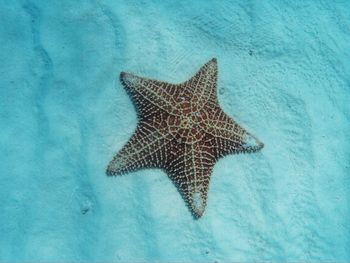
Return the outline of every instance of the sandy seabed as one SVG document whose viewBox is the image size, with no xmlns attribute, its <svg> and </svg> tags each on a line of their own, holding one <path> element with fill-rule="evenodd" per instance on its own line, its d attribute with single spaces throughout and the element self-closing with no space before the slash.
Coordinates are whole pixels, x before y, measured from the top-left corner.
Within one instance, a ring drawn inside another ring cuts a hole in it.
<svg viewBox="0 0 350 263">
<path fill-rule="evenodd" d="M 217 262 L 240 261 L 350 261 L 350 102 L 350 1 L 118 1 L 114 0 L 88 1 L 11 1 L 1 0 L 0 25 L 0 261 L 168 261 L 176 262 L 193 261 Z M 136 127 L 136 113 L 131 101 L 119 81 L 119 72 L 125 71 L 174 83 L 186 80 L 212 57 L 217 57 L 219 65 L 218 97 L 222 108 L 239 123 L 264 142 L 265 148 L 257 154 L 229 156 L 219 161 L 215 167 L 211 182 L 208 203 L 204 216 L 199 220 L 194 220 L 175 187 L 161 170 L 143 170 L 120 177 L 110 178 L 105 175 L 106 166 L 113 156 L 127 141 Z"/>
</svg>

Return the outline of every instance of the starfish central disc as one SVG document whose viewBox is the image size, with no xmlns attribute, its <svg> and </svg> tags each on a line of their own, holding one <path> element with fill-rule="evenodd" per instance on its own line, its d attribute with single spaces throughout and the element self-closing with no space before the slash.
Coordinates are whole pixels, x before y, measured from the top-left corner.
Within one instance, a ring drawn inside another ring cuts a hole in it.
<svg viewBox="0 0 350 263">
<path fill-rule="evenodd" d="M 200 122 L 201 122 L 197 113 L 190 113 L 184 114 L 177 116 L 169 116 L 167 124 L 169 132 L 178 143 L 194 144 L 202 140 L 205 134 L 200 128 L 201 127 Z"/>
</svg>

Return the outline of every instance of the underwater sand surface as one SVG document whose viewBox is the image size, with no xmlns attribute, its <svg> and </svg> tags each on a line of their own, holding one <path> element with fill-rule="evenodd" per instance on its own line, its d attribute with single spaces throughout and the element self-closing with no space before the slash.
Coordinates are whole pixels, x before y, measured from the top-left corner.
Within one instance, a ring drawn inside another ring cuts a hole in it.
<svg viewBox="0 0 350 263">
<path fill-rule="evenodd" d="M 204 261 L 208 262 L 247 261 L 350 261 L 350 124 L 350 1 L 344 1 L 131 1 L 34 1 L 11 1 L 1 0 L 0 17 L 0 261 L 119 261 L 126 262 L 149 261 Z M 219 68 L 218 96 L 222 108 L 240 124 L 265 143 L 264 149 L 256 154 L 228 156 L 218 162 L 214 168 L 206 211 L 201 219 L 194 220 L 176 188 L 161 170 L 143 170 L 120 177 L 106 177 L 106 166 L 113 156 L 127 141 L 136 127 L 136 114 L 133 104 L 119 81 L 121 71 L 175 83 L 186 80 L 212 57 L 217 57 Z"/>
</svg>

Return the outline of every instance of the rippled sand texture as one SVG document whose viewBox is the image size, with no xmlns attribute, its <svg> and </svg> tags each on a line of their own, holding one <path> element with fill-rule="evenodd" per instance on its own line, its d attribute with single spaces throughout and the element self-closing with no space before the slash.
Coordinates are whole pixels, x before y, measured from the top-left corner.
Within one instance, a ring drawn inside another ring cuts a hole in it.
<svg viewBox="0 0 350 263">
<path fill-rule="evenodd" d="M 11 1 L 1 0 L 0 22 L 0 261 L 90 261 L 207 261 L 350 261 L 350 187 L 350 140 L 350 1 L 258 1 L 68 1 Z M 104 172 L 109 160 L 127 141 L 136 127 L 136 111 L 118 79 L 120 71 L 128 71 L 140 75 L 176 83 L 188 78 L 211 57 L 217 57 L 219 64 L 219 100 L 224 110 L 265 143 L 264 149 L 256 154 L 226 157 L 216 165 L 213 173 L 206 212 L 200 220 L 194 220 L 171 181 L 160 170 L 144 170 L 116 178 L 108 178 Z"/>
</svg>

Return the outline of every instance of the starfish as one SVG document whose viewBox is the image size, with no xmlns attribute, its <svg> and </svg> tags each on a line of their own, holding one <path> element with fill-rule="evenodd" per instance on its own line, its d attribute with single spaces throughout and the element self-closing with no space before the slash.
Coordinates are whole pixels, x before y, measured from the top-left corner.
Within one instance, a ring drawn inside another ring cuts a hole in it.
<svg viewBox="0 0 350 263">
<path fill-rule="evenodd" d="M 198 218 L 202 216 L 206 206 L 210 180 L 213 168 L 218 159 L 229 154 L 245 153 L 259 151 L 264 144 L 239 125 L 220 108 L 217 96 L 217 83 L 218 73 L 217 60 L 213 58 L 203 66 L 199 70 L 191 79 L 179 84 L 173 84 L 137 76 L 133 74 L 121 72 L 120 79 L 126 90 L 133 100 L 136 107 L 138 118 L 138 124 L 135 132 L 128 142 L 115 156 L 107 168 L 107 175 L 118 175 L 144 168 L 159 168 L 164 170 L 177 187 L 190 209 L 194 217 Z"/>
</svg>

